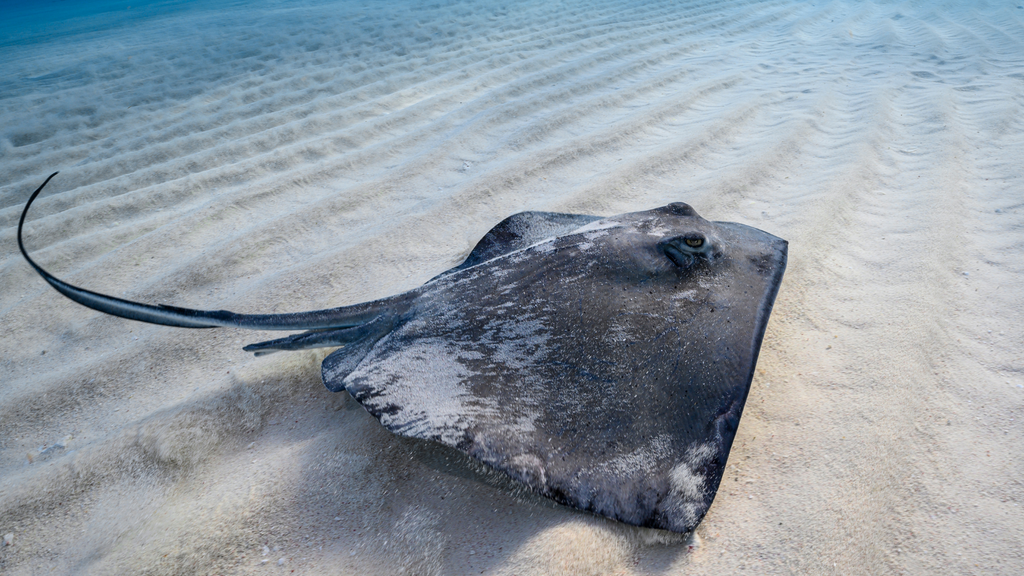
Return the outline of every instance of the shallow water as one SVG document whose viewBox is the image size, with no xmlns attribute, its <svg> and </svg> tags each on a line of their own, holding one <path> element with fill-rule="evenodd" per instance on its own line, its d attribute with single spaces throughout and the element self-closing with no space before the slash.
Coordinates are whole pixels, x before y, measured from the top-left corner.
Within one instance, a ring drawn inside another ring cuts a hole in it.
<svg viewBox="0 0 1024 576">
<path fill-rule="evenodd" d="M 243 573 L 270 568 L 316 573 L 738 573 L 1021 573 L 1024 441 L 1024 293 L 1024 10 L 1015 2 L 606 1 L 588 2 L 168 2 L 131 7 L 131 2 L 0 4 L 0 313 L 0 534 L 12 534 L 12 545 L 0 547 L 3 573 Z M 266 335 L 227 330 L 182 331 L 107 318 L 64 300 L 37 277 L 16 252 L 15 227 L 27 194 L 58 169 L 26 225 L 26 242 L 37 260 L 63 280 L 145 302 L 244 312 L 298 311 L 360 302 L 407 290 L 460 261 L 486 229 L 517 210 L 544 210 L 609 215 L 686 200 L 706 218 L 747 223 L 790 240 L 790 260 L 725 479 L 695 543 L 556 507 L 447 449 L 391 436 L 346 395 L 330 394 L 319 381 L 319 352 L 253 358 L 240 347 Z"/>
</svg>

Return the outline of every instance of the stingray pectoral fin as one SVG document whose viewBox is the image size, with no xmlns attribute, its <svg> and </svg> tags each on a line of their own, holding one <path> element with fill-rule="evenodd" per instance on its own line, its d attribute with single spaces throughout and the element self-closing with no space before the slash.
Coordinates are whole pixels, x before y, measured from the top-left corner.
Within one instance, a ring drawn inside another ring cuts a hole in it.
<svg viewBox="0 0 1024 576">
<path fill-rule="evenodd" d="M 332 309 L 286 314 L 262 314 L 258 315 L 240 314 L 224 310 L 198 310 L 165 305 L 155 306 L 122 299 L 90 291 L 67 283 L 55 277 L 37 264 L 29 255 L 24 246 L 22 235 L 24 223 L 30 206 L 46 185 L 58 172 L 53 172 L 31 195 L 24 208 L 19 221 L 17 232 L 18 246 L 24 258 L 42 278 L 61 294 L 82 305 L 104 313 L 128 319 L 161 325 L 189 328 L 231 327 L 266 330 L 317 330 L 343 328 L 359 326 L 389 312 L 387 302 L 372 302 Z"/>
<path fill-rule="evenodd" d="M 443 276 L 481 263 L 486 261 L 527 247 L 544 239 L 567 234 L 577 229 L 602 218 L 598 216 L 530 211 L 512 215 L 493 227 L 477 244 L 463 263 L 439 275 Z"/>
</svg>

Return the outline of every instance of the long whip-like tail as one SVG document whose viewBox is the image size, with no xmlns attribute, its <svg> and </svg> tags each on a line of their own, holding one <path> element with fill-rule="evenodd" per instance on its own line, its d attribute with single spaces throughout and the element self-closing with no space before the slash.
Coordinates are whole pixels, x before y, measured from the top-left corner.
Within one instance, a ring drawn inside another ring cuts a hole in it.
<svg viewBox="0 0 1024 576">
<path fill-rule="evenodd" d="M 379 301 L 323 310 L 284 314 L 240 314 L 224 310 L 197 310 L 164 305 L 148 305 L 90 291 L 67 283 L 55 277 L 40 266 L 28 255 L 22 239 L 22 230 L 29 208 L 46 185 L 59 172 L 54 172 L 34 191 L 25 206 L 18 224 L 17 235 L 18 246 L 25 259 L 43 279 L 64 296 L 86 307 L 108 314 L 128 319 L 160 325 L 189 328 L 231 327 L 264 330 L 319 330 L 345 328 L 359 326 L 389 312 L 387 305 Z"/>
</svg>

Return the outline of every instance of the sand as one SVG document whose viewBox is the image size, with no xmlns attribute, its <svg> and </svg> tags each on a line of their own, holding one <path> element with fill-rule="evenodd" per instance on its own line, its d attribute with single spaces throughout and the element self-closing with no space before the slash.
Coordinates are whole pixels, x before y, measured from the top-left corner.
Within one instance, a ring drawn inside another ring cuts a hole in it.
<svg viewBox="0 0 1024 576">
<path fill-rule="evenodd" d="M 1024 136 L 1024 9 L 1017 2 L 547 1 L 517 2 L 231 2 L 133 7 L 112 1 L 98 17 L 47 5 L 44 24 L 28 10 L 7 21 L 0 49 L 0 532 L 0 572 L 7 574 L 863 574 L 1021 574 L 1024 565 Z M 17 219 L 29 192 L 58 169 L 25 228 L 34 257 L 63 280 L 143 302 L 257 313 L 308 310 L 360 302 L 408 290 L 460 261 L 489 227 L 518 210 L 544 210 L 609 215 L 685 200 L 707 218 L 746 223 L 790 240 L 790 260 L 718 498 L 693 539 L 631 527 L 554 505 L 449 449 L 390 435 L 349 396 L 325 391 L 318 374 L 325 351 L 252 357 L 240 347 L 276 335 L 235 330 L 179 330 L 107 318 L 61 298 L 23 262 L 14 244 Z"/>
</svg>

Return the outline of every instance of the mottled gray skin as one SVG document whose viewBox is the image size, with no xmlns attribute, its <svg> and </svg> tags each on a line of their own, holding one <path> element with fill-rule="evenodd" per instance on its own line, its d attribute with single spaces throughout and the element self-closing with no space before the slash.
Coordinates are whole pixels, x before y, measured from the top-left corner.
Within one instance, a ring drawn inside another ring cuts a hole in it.
<svg viewBox="0 0 1024 576">
<path fill-rule="evenodd" d="M 523 222 L 505 221 L 488 234 L 507 239 L 512 251 L 495 257 L 487 237 L 481 244 L 493 258 L 452 270 L 408 294 L 385 302 L 395 310 L 395 319 L 373 344 L 335 351 L 323 364 L 323 381 L 332 390 L 346 389 L 392 432 L 450 445 L 498 469 L 555 501 L 636 525 L 687 533 L 698 525 L 714 498 L 747 396 L 762 337 L 786 263 L 787 242 L 745 225 L 705 221 L 682 203 L 659 209 L 598 220 L 576 231 L 528 245 L 508 229 Z M 705 239 L 703 249 L 678 263 L 666 255 L 666 241 L 701 236 Z M 549 219 L 556 215 L 526 213 L 517 219 Z"/>
<path fill-rule="evenodd" d="M 290 314 L 253 315 L 142 304 L 84 290 L 55 278 L 30 258 L 22 243 L 22 228 L 30 205 L 53 175 L 31 195 L 19 221 L 18 242 L 25 259 L 50 285 L 69 298 L 101 312 L 150 323 L 191 328 L 225 327 L 310 331 L 244 348 L 258 353 L 344 345 L 323 361 L 323 383 L 332 391 L 346 390 L 389 430 L 406 436 L 437 441 L 465 452 L 556 501 L 635 525 L 688 533 L 701 521 L 715 496 L 748 392 L 765 328 L 786 264 L 787 242 L 762 231 L 739 224 L 703 220 L 685 203 L 610 218 L 525 211 L 508 218 L 486 234 L 465 262 L 410 292 L 373 302 L 332 309 Z"/>
</svg>

